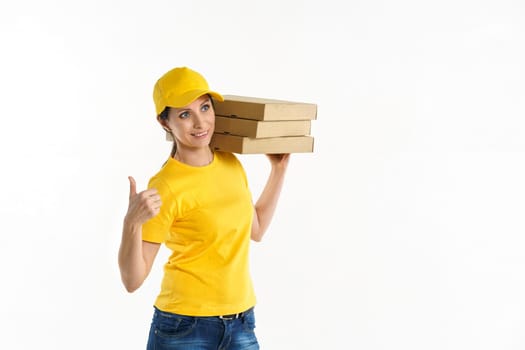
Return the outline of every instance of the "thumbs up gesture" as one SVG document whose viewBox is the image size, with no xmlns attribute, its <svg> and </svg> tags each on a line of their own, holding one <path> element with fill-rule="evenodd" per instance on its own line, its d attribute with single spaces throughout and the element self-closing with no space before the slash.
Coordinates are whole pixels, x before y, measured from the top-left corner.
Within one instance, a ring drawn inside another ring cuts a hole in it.
<svg viewBox="0 0 525 350">
<path fill-rule="evenodd" d="M 133 177 L 129 176 L 130 188 L 128 209 L 125 220 L 130 224 L 134 224 L 141 225 L 159 213 L 161 205 L 161 199 L 156 189 L 148 189 L 139 193 L 136 190 L 136 183 Z"/>
</svg>

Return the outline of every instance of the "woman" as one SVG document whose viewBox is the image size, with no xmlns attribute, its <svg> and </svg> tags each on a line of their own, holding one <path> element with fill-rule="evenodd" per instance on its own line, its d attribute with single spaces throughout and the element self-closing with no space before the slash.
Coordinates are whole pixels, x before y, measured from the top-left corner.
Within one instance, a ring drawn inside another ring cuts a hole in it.
<svg viewBox="0 0 525 350">
<path fill-rule="evenodd" d="M 210 90 L 204 77 L 197 72 L 186 67 L 177 67 L 164 74 L 155 85 L 153 94 L 158 122 L 173 137 L 174 143 L 171 155 L 160 171 L 150 179 L 148 189 L 137 194 L 135 180 L 129 176 L 130 187 L 129 206 L 124 220 L 122 240 L 119 252 L 119 264 L 122 280 L 129 293 L 139 288 L 149 273 L 161 244 L 165 244 L 172 252 L 164 268 L 164 275 L 160 292 L 154 304 L 154 313 L 148 340 L 148 349 L 260 349 L 255 334 L 254 306 L 256 301 L 249 270 L 249 240 L 260 241 L 269 225 L 277 205 L 289 159 L 289 154 L 267 156 L 271 164 L 271 172 L 259 199 L 253 204 L 245 172 L 237 157 L 231 153 L 213 151 L 209 146 L 214 131 L 215 119 L 213 100 L 224 101 L 219 93 Z"/>
</svg>

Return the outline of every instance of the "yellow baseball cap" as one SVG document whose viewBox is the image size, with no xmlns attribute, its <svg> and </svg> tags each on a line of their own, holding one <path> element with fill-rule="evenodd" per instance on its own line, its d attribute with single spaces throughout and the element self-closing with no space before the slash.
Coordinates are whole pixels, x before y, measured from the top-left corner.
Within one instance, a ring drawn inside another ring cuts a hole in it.
<svg viewBox="0 0 525 350">
<path fill-rule="evenodd" d="M 222 102 L 224 99 L 222 95 L 214 91 L 210 90 L 207 82 L 201 74 L 187 67 L 178 67 L 169 71 L 159 78 L 154 87 L 153 96 L 157 116 L 167 107 L 171 107 L 178 108 L 186 106 L 201 96 L 207 94 L 211 95 L 215 99 Z"/>
</svg>

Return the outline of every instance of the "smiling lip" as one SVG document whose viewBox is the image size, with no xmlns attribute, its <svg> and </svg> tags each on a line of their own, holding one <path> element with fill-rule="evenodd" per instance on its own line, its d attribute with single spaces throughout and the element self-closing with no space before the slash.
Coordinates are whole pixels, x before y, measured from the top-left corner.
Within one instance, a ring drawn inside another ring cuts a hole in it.
<svg viewBox="0 0 525 350">
<path fill-rule="evenodd" d="M 192 136 L 199 137 L 203 137 L 207 135 L 208 133 L 208 131 L 202 131 L 204 132 L 197 133 L 193 133 Z"/>
</svg>

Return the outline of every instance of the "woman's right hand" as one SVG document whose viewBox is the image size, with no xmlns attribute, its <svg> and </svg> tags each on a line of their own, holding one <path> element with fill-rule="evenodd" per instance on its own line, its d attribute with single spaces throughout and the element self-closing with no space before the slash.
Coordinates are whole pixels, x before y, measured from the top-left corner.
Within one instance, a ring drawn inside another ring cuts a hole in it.
<svg viewBox="0 0 525 350">
<path fill-rule="evenodd" d="M 125 218 L 125 222 L 130 225 L 141 225 L 158 214 L 161 206 L 161 199 L 156 189 L 148 189 L 139 193 L 136 192 L 136 183 L 133 177 L 129 176 L 130 188 L 128 210 Z"/>
</svg>

